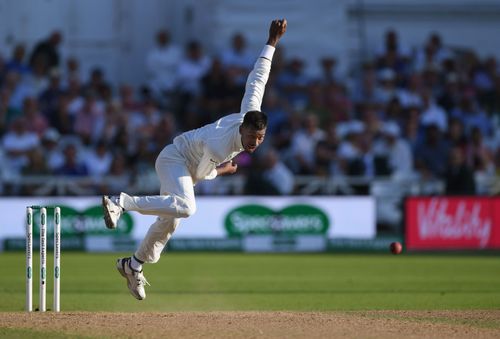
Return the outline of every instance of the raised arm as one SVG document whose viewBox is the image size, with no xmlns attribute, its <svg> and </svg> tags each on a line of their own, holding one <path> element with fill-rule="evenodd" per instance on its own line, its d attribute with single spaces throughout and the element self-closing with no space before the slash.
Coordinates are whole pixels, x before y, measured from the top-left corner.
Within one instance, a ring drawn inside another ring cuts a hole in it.
<svg viewBox="0 0 500 339">
<path fill-rule="evenodd" d="M 265 88 L 271 67 L 271 63 L 276 46 L 286 31 L 287 25 L 286 19 L 280 20 L 272 20 L 269 30 L 269 36 L 266 45 L 262 51 L 260 56 L 256 62 L 253 69 L 248 77 L 245 89 L 245 93 L 241 104 L 240 113 L 245 114 L 250 111 L 260 111 Z"/>
</svg>

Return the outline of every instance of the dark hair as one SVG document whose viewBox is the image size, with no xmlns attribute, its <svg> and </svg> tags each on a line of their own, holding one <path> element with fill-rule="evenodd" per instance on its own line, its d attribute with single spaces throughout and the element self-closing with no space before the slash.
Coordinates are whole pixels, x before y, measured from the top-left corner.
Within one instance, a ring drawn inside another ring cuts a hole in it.
<svg viewBox="0 0 500 339">
<path fill-rule="evenodd" d="M 242 126 L 255 130 L 261 130 L 266 128 L 267 126 L 267 116 L 264 112 L 258 111 L 250 111 L 246 113 L 243 121 Z"/>
</svg>

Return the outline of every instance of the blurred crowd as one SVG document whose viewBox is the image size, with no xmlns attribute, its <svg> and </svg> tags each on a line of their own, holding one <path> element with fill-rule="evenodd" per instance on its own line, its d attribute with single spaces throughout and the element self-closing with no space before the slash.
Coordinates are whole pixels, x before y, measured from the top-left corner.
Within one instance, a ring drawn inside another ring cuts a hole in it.
<svg viewBox="0 0 500 339">
<path fill-rule="evenodd" d="M 370 59 L 348 68 L 353 70 L 342 75 L 334 56 L 319 59 L 321 74 L 312 77 L 307 71 L 307 64 L 315 61 L 286 56 L 286 42 L 276 52 L 262 108 L 270 117 L 266 141 L 256 155 L 241 154 L 236 160 L 245 179 L 245 192 L 249 194 L 293 194 L 297 175 L 332 177 L 392 178 L 396 180 L 444 180 L 447 194 L 485 194 L 489 189 L 480 183 L 496 177 L 500 166 L 500 78 L 499 65 L 494 57 L 480 58 L 476 51 L 449 47 L 437 33 L 431 34 L 422 46 L 406 46 L 395 31 L 389 30 Z M 154 161 L 160 150 L 178 134 L 214 121 L 224 115 L 239 111 L 246 78 L 260 51 L 248 49 L 244 34 L 235 34 L 225 49 L 214 55 L 208 55 L 199 41 L 192 41 L 181 47 L 174 44 L 168 31 L 161 30 L 154 38 L 155 47 L 147 53 L 145 63 L 148 79 L 146 84 L 123 84 L 115 88 L 99 66 L 83 75 L 78 57 L 61 58 L 59 50 L 64 37 L 57 31 L 30 49 L 22 43 L 0 56 L 0 155 L 4 194 L 29 194 L 37 187 L 9 185 L 10 180 L 27 176 L 56 176 L 93 178 L 89 187 L 97 194 L 115 193 L 132 186 L 153 193 L 158 190 L 154 176 Z"/>
</svg>

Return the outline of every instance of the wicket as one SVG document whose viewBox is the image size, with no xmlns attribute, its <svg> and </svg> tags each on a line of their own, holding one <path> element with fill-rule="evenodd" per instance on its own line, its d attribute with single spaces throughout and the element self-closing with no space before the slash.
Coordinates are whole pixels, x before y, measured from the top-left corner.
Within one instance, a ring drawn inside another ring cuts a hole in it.
<svg viewBox="0 0 500 339">
<path fill-rule="evenodd" d="M 40 266 L 39 289 L 39 312 L 46 312 L 46 277 L 47 265 L 46 261 L 47 241 L 47 209 L 53 207 L 31 206 L 27 206 L 26 240 L 26 311 L 31 312 L 33 309 L 32 270 L 33 262 L 32 263 L 33 247 L 33 226 L 34 222 L 33 215 L 33 210 L 40 210 Z M 61 214 L 60 207 L 54 207 L 54 277 L 53 300 L 53 311 L 60 312 L 60 263 L 61 229 Z"/>
</svg>

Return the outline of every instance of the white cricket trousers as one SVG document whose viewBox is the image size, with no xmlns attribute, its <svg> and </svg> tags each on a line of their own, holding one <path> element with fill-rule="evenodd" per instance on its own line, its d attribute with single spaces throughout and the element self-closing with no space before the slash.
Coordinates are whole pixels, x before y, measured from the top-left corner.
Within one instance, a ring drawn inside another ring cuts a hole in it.
<svg viewBox="0 0 500 339">
<path fill-rule="evenodd" d="M 165 147 L 160 153 L 155 164 L 155 168 L 161 184 L 160 191 L 160 195 L 154 196 L 131 196 L 122 192 L 120 196 L 120 203 L 125 210 L 130 211 L 135 211 L 145 215 L 158 215 L 157 219 L 150 227 L 146 235 L 135 254 L 136 258 L 147 263 L 156 263 L 159 259 L 162 252 L 165 246 L 180 222 L 180 218 L 184 218 L 188 217 L 194 213 L 196 209 L 193 181 L 184 159 L 173 144 Z"/>
</svg>

